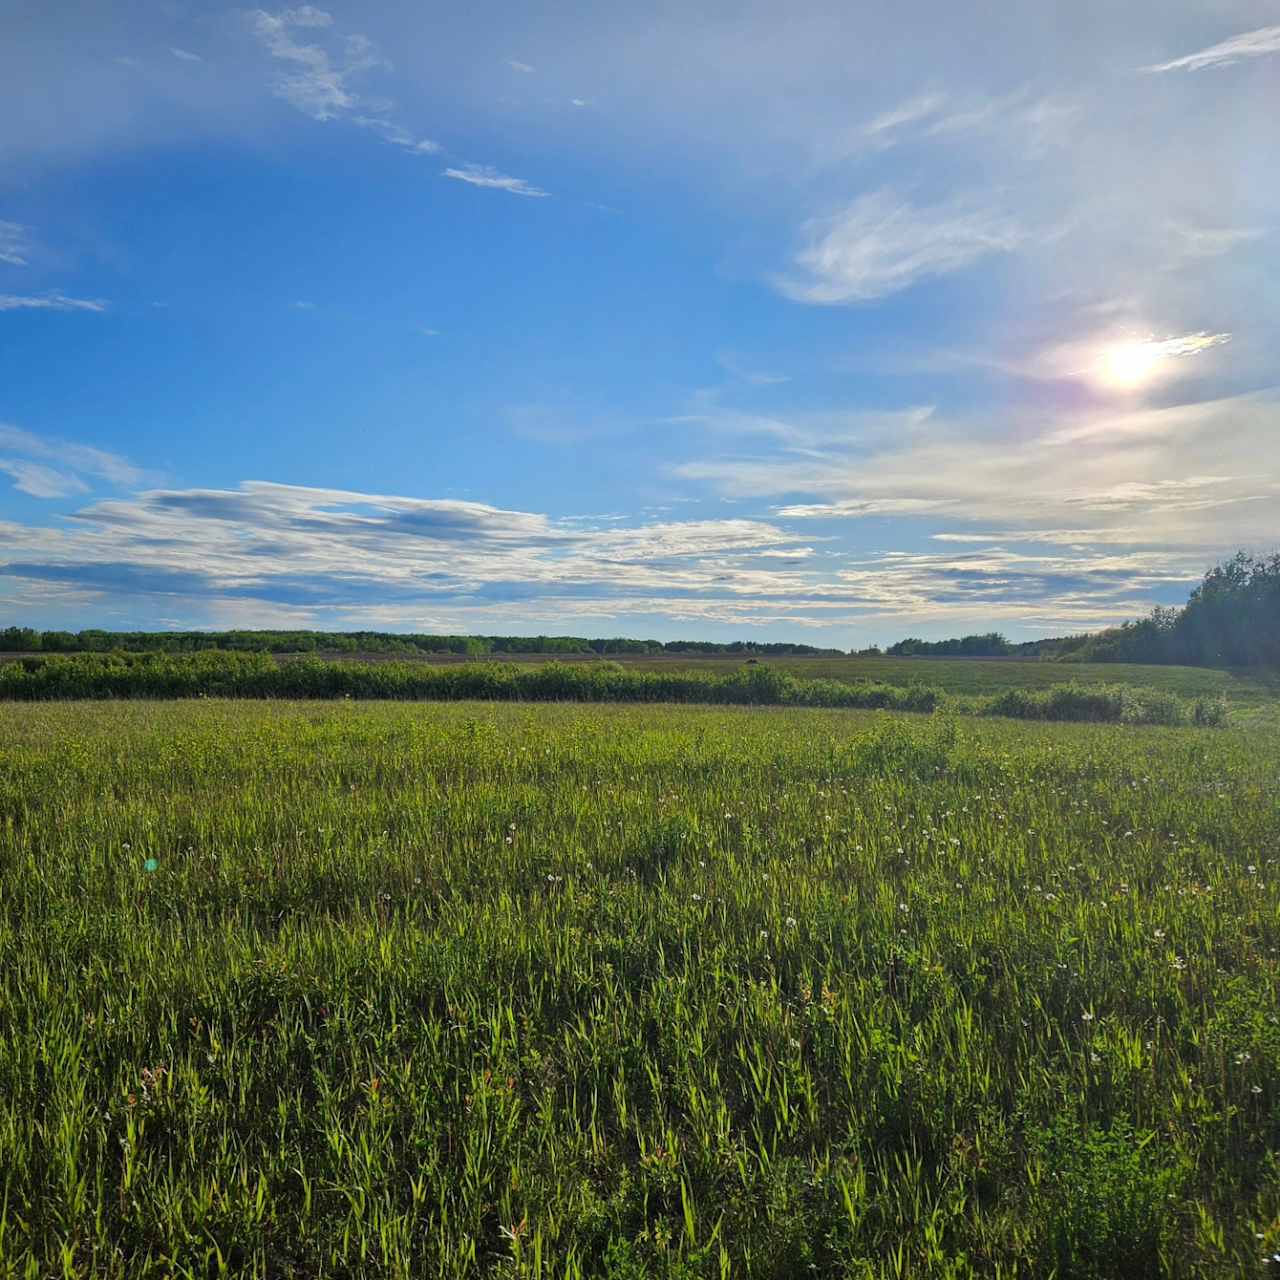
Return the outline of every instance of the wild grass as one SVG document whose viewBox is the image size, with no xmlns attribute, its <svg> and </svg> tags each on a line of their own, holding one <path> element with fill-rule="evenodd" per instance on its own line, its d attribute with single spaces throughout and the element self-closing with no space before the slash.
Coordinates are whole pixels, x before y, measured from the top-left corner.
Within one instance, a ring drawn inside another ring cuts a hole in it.
<svg viewBox="0 0 1280 1280">
<path fill-rule="evenodd" d="M 1280 732 L 1046 724 L 817 710 L 207 701 L 0 706 L 0 1276 L 257 1276 L 1098 1277 L 1261 1275 L 1280 1242 Z"/>
</svg>

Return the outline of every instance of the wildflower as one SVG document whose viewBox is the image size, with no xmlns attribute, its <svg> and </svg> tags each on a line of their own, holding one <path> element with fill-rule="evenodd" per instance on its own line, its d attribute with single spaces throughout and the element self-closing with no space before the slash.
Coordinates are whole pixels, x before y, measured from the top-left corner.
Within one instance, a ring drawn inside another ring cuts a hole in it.
<svg viewBox="0 0 1280 1280">
<path fill-rule="evenodd" d="M 1087 1023 L 1094 1020 L 1094 1015 L 1092 1011 L 1085 1010 L 1081 1015 L 1081 1020 Z"/>
<path fill-rule="evenodd" d="M 1157 940 L 1163 939 L 1166 935 L 1164 929 L 1156 929 L 1153 934 L 1153 937 Z"/>
<path fill-rule="evenodd" d="M 786 926 L 790 928 L 795 927 L 798 923 L 795 917 L 789 915 L 786 917 L 785 922 Z"/>
</svg>

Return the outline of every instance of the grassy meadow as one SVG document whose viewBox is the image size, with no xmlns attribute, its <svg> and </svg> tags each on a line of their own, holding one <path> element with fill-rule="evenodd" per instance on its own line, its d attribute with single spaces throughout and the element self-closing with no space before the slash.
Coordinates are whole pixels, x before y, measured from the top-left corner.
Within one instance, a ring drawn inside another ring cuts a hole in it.
<svg viewBox="0 0 1280 1280">
<path fill-rule="evenodd" d="M 0 1277 L 66 1276 L 989 1277 L 1266 1276 L 1280 1233 L 1280 727 L 1138 728 L 815 709 L 200 701 L 0 705 Z"/>
</svg>

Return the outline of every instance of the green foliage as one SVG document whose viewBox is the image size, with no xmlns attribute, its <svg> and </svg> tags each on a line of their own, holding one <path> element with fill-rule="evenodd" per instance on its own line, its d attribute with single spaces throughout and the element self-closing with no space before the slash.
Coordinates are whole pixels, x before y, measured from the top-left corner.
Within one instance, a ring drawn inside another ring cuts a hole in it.
<svg viewBox="0 0 1280 1280">
<path fill-rule="evenodd" d="M 915 638 L 905 639 L 889 647 L 886 652 L 891 656 L 937 656 L 984 657 L 1003 656 L 1014 650 L 1003 634 L 995 632 L 934 642 L 930 642 Z"/>
<path fill-rule="evenodd" d="M 1170 1251 L 1177 1246 L 1177 1218 L 1169 1212 L 1170 1202 L 1178 1203 L 1192 1171 L 1184 1161 L 1176 1165 L 1154 1131 L 1135 1133 L 1126 1119 L 1119 1119 L 1108 1129 L 1080 1127 L 1075 1119 L 1059 1116 L 1047 1127 L 1035 1130 L 1029 1138 L 1047 1212 L 1044 1224 L 1048 1247 L 1057 1262 L 1060 1275 L 1074 1277 L 1115 1277 L 1120 1280 L 1158 1279 L 1170 1274 Z"/>
<path fill-rule="evenodd" d="M 335 662 L 312 658 L 280 663 L 269 655 L 213 652 L 190 655 L 140 654 L 81 655 L 30 659 L 0 664 L 0 699 L 39 700 L 76 698 L 191 697 L 409 699 L 433 700 L 620 701 L 847 707 L 932 711 L 943 699 L 936 688 L 800 680 L 770 665 L 746 666 L 726 674 L 670 669 L 652 672 L 608 662 L 585 664 L 471 664 L 436 666 L 424 664 Z"/>
<path fill-rule="evenodd" d="M 1264 728 L 1213 733 L 798 709 L 554 705 L 230 702 L 0 705 L 0 1276 L 527 1277 L 1095 1277 L 1251 1275 L 1280 1241 L 1280 1059 L 1280 732 Z"/>
<path fill-rule="evenodd" d="M 1156 607 L 1148 617 L 1099 632 L 1010 644 L 999 632 L 933 642 L 908 637 L 887 650 L 893 656 L 986 656 L 1035 657 L 1079 663 L 1149 663 L 1251 668 L 1258 667 L 1280 668 L 1280 553 L 1254 557 L 1243 551 L 1209 571 L 1183 608 Z"/>
<path fill-rule="evenodd" d="M 437 655 L 485 656 L 489 654 L 558 656 L 579 655 L 642 655 L 685 654 L 747 656 L 840 655 L 839 650 L 786 642 L 742 642 L 661 641 L 624 638 L 595 639 L 567 636 L 455 636 L 370 632 L 278 631 L 244 630 L 224 632 L 200 631 L 114 632 L 92 629 L 77 632 L 41 632 L 31 628 L 12 626 L 0 630 L 0 652 L 116 652 L 188 653 L 220 650 L 285 654 L 302 653 L 351 653 L 406 656 Z"/>
<path fill-rule="evenodd" d="M 1219 699 L 1198 699 L 1189 704 L 1168 691 L 1118 685 L 1090 685 L 1070 681 L 1042 690 L 1010 689 L 994 698 L 984 707 L 987 714 L 1029 719 L 1127 724 L 1139 724 L 1220 726 L 1226 719 L 1226 705 Z"/>
<path fill-rule="evenodd" d="M 279 663 L 271 655 L 212 652 L 192 655 L 127 654 L 32 657 L 0 664 L 0 699 L 34 701 L 56 699 L 209 697 L 618 702 L 660 702 L 874 709 L 931 712 L 943 707 L 946 695 L 933 686 L 800 678 L 773 664 L 746 665 L 724 673 L 666 668 L 650 670 L 613 663 L 466 664 L 450 665 L 325 661 L 314 657 Z M 1222 700 L 1201 698 L 1190 704 L 1167 690 L 1068 682 L 1041 691 L 1012 689 L 987 700 L 963 704 L 966 710 L 1020 718 L 1140 724 L 1219 725 L 1227 714 Z"/>
</svg>

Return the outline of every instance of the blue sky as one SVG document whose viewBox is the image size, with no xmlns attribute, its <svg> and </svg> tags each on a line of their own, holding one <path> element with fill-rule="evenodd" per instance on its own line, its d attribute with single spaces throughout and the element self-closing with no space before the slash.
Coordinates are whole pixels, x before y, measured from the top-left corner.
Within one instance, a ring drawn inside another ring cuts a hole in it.
<svg viewBox="0 0 1280 1280">
<path fill-rule="evenodd" d="M 394 2 L 252 9 L 206 3 L 6 2 L 0 20 L 0 621 L 51 627 L 265 626 L 801 640 L 844 647 L 997 628 L 1018 639 L 1098 628 L 1180 599 L 1215 558 L 1280 542 L 1280 134 L 1280 31 L 1275 4 L 1248 2 L 885 7 L 844 3 L 424 5 Z"/>
</svg>

